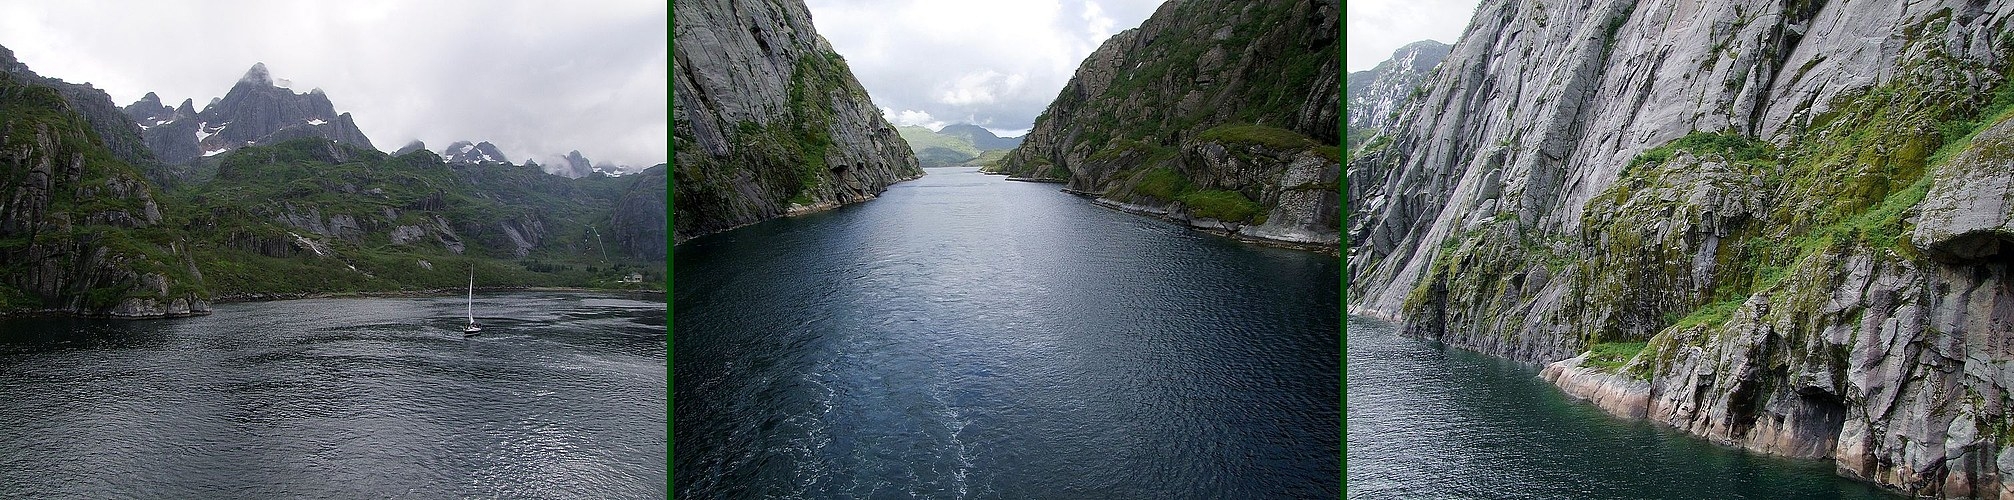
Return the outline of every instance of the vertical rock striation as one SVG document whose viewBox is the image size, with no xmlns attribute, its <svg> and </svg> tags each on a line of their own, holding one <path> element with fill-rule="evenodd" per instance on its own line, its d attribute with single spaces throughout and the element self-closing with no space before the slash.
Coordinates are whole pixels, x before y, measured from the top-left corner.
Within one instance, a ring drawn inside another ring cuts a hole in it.
<svg viewBox="0 0 2014 500">
<path fill-rule="evenodd" d="M 674 238 L 679 241 L 784 215 L 873 199 L 890 184 L 923 175 L 908 145 L 881 115 L 838 54 L 815 31 L 808 11 L 800 0 L 711 0 L 676 2 L 674 17 Z"/>
<path fill-rule="evenodd" d="M 1384 134 L 1352 152 L 1346 175 L 1350 203 L 1348 265 L 1350 311 L 1402 318 L 1404 332 L 1502 356 L 1549 364 L 1545 377 L 1617 414 L 1649 419 L 1726 444 L 1772 454 L 1835 459 L 1840 473 L 1922 496 L 2014 498 L 2014 367 L 2014 288 L 2008 281 L 2014 217 L 2014 85 L 2007 81 L 2014 64 L 2014 3 L 2004 1 L 1846 2 L 1647 2 L 1584 0 L 1564 2 L 1485 1 L 1460 41 Z"/>
</svg>

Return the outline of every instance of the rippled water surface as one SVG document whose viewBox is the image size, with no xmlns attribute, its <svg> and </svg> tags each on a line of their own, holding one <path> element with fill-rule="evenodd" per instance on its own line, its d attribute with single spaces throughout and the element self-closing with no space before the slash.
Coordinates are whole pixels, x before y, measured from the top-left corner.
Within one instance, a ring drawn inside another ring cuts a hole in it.
<svg viewBox="0 0 2014 500">
<path fill-rule="evenodd" d="M 219 305 L 211 316 L 153 321 L 42 319 L 0 321 L 0 498 L 663 498 L 667 488 L 665 301 L 584 294 L 513 293 L 477 296 L 474 308 L 484 334 L 466 339 L 459 330 L 465 298 L 329 299 Z"/>
<path fill-rule="evenodd" d="M 1588 404 L 1573 400 L 1537 376 L 1537 367 L 1397 336 L 1391 324 L 1354 315 L 1348 319 L 1347 410 L 1348 498 L 1372 499 L 1451 498 L 1529 499 L 1883 499 L 1901 498 L 1835 475 L 1830 461 L 1780 459 L 1741 452 L 1642 421 L 1617 419 Z"/>
<path fill-rule="evenodd" d="M 933 169 L 926 178 L 893 186 L 878 200 L 809 216 L 772 221 L 690 242 L 675 252 L 675 489 L 682 498 L 1333 498 L 1339 491 L 1339 265 L 1333 256 L 1247 245 L 1091 205 L 1050 185 L 1007 182 L 968 170 Z"/>
</svg>

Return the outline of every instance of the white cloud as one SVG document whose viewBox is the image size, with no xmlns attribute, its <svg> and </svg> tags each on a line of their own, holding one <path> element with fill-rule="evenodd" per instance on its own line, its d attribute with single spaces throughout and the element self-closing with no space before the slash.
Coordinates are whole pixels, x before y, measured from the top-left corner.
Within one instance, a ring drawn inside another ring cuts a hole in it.
<svg viewBox="0 0 2014 500">
<path fill-rule="evenodd" d="M 1145 20 L 1164 0 L 1099 0 L 1095 5 L 1083 0 L 1034 0 L 992 3 L 932 0 L 807 0 L 817 31 L 834 45 L 877 104 L 893 109 L 926 112 L 940 123 L 964 122 L 1007 130 L 1026 129 L 1059 92 L 1083 59 L 1115 31 L 1135 27 Z"/>
<path fill-rule="evenodd" d="M 1086 0 L 1081 17 L 1086 23 L 1090 34 L 1089 41 L 1095 45 L 1101 43 L 1113 34 L 1113 28 L 1116 23 L 1113 19 L 1104 15 L 1102 7 L 1094 1 Z"/>
<path fill-rule="evenodd" d="M 1346 37 L 1345 69 L 1349 72 L 1368 70 L 1390 57 L 1393 51 L 1405 44 L 1430 39 L 1453 45 L 1466 28 L 1480 0 L 1354 0 L 1345 3 Z"/>
<path fill-rule="evenodd" d="M 900 126 L 920 126 L 928 128 L 934 131 L 941 128 L 948 123 L 936 119 L 927 112 L 915 110 L 905 110 L 898 112 L 885 107 L 881 109 L 885 117 L 891 122 Z"/>
</svg>

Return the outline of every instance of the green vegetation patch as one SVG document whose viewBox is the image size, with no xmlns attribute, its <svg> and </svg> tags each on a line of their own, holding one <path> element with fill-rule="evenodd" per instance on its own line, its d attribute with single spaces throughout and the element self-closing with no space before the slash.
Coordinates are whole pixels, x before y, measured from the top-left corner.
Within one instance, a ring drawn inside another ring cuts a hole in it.
<svg viewBox="0 0 2014 500">
<path fill-rule="evenodd" d="M 1199 134 L 1201 140 L 1231 143 L 1255 144 L 1283 150 L 1308 149 L 1322 145 L 1318 142 L 1304 135 L 1290 130 L 1261 125 L 1241 124 L 1227 124 L 1211 128 Z"/>
<path fill-rule="evenodd" d="M 1261 207 L 1239 192 L 1224 190 L 1201 190 L 1180 195 L 1177 199 L 1188 206 L 1192 215 L 1226 221 L 1253 221 L 1255 216 L 1260 215 Z"/>
<path fill-rule="evenodd" d="M 1680 150 L 1688 151 L 1696 155 L 1716 155 L 1732 162 L 1751 162 L 1771 160 L 1776 156 L 1776 148 L 1767 142 L 1729 132 L 1694 132 L 1675 141 L 1649 150 L 1636 156 L 1625 169 L 1625 173 L 1632 171 L 1638 166 L 1648 163 L 1658 164 L 1667 161 L 1672 154 Z"/>
<path fill-rule="evenodd" d="M 1611 342 L 1592 344 L 1588 345 L 1587 350 L 1592 354 L 1584 361 L 1583 365 L 1600 370 L 1612 372 L 1617 371 L 1648 346 L 1648 342 Z"/>
</svg>

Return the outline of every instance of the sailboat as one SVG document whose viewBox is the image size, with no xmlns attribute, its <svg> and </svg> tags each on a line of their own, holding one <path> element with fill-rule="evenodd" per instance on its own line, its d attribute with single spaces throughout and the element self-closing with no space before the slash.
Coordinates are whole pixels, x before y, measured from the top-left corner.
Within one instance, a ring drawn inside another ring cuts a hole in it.
<svg viewBox="0 0 2014 500">
<path fill-rule="evenodd" d="M 473 318 L 473 265 L 471 267 L 469 282 L 468 303 L 468 323 L 463 329 L 466 336 L 475 336 L 482 330 L 476 323 Z"/>
</svg>

